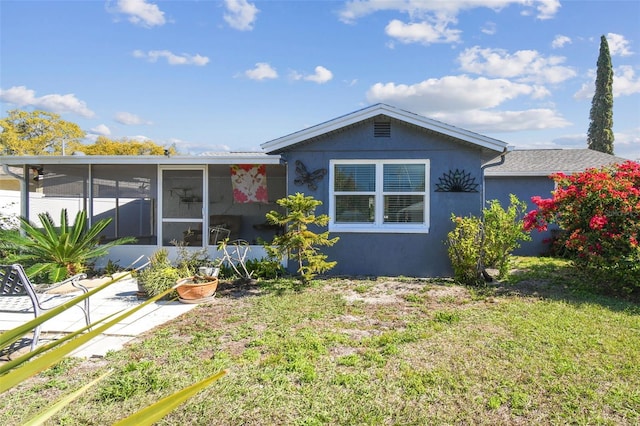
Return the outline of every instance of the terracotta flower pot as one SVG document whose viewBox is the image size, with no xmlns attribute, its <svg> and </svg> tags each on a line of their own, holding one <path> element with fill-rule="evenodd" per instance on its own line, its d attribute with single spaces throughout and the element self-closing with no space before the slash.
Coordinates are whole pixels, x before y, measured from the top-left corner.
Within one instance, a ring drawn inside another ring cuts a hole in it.
<svg viewBox="0 0 640 426">
<path fill-rule="evenodd" d="M 178 286 L 177 289 L 178 294 L 181 301 L 193 301 L 210 298 L 214 295 L 218 284 L 218 278 L 214 277 L 189 277 L 188 278 L 184 278 L 177 281 Z M 203 278 L 205 278 L 207 282 L 203 282 Z"/>
</svg>

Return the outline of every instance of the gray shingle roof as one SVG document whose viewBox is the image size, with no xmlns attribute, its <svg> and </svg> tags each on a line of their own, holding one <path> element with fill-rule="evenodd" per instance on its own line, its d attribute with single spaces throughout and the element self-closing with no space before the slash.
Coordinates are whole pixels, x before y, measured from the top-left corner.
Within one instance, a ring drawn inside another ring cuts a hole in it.
<svg viewBox="0 0 640 426">
<path fill-rule="evenodd" d="M 588 149 L 534 149 L 530 150 L 515 150 L 506 154 L 504 163 L 496 166 L 486 167 L 485 176 L 547 176 L 553 173 L 560 172 L 568 174 L 579 172 L 589 168 L 598 167 L 628 161 L 627 159 Z M 496 163 L 494 160 L 486 164 Z"/>
</svg>

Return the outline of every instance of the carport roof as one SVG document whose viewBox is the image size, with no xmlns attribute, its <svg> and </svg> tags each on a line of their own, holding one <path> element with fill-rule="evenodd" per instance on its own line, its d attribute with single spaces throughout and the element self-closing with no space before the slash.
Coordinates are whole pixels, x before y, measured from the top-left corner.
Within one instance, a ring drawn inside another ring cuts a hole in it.
<svg viewBox="0 0 640 426">
<path fill-rule="evenodd" d="M 0 156 L 0 164 L 5 164 L 9 166 L 60 164 L 146 164 L 169 165 L 193 165 L 226 164 L 281 164 L 281 159 L 279 155 L 270 155 L 260 152 L 212 152 L 194 156 L 175 155 L 171 156 L 131 156 L 117 155 L 101 156 L 97 155 L 35 156 Z"/>
</svg>

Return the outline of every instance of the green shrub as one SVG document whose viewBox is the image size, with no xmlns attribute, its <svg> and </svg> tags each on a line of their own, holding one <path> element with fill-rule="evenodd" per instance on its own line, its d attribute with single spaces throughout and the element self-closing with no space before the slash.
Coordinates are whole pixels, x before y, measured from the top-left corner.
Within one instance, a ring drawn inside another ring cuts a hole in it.
<svg viewBox="0 0 640 426">
<path fill-rule="evenodd" d="M 196 275 L 199 271 L 199 267 L 211 264 L 207 250 L 204 248 L 194 251 L 187 249 L 184 243 L 173 240 L 172 244 L 176 247 L 177 251 L 176 267 L 184 273 L 183 277 Z"/>
<path fill-rule="evenodd" d="M 505 278 L 508 274 L 512 252 L 520 247 L 520 241 L 527 241 L 531 240 L 530 235 L 524 230 L 523 221 L 527 206 L 525 202 L 519 200 L 515 195 L 511 194 L 509 207 L 505 210 L 496 199 L 489 202 L 489 207 L 483 210 L 484 242 L 483 240 L 484 257 L 483 259 L 485 266 L 498 269 L 499 273 L 498 278 Z"/>
<path fill-rule="evenodd" d="M 462 218 L 452 215 L 451 219 L 455 226 L 453 230 L 449 232 L 447 237 L 448 253 L 454 272 L 454 279 L 462 284 L 469 285 L 477 285 L 482 283 L 486 277 L 485 267 L 493 267 L 498 269 L 500 278 L 505 278 L 508 273 L 512 251 L 520 246 L 520 241 L 530 240 L 529 234 L 524 230 L 522 218 L 526 209 L 526 204 L 522 202 L 514 195 L 510 195 L 510 205 L 505 211 L 497 200 L 489 201 L 489 207 L 483 209 L 483 215 L 482 219 L 472 216 Z"/>
<path fill-rule="evenodd" d="M 253 277 L 257 278 L 270 279 L 275 279 L 284 275 L 285 271 L 281 263 L 275 260 L 262 258 L 260 259 L 251 259 L 246 261 L 245 264 L 246 268 L 251 272 Z"/>
<path fill-rule="evenodd" d="M 455 228 L 448 233 L 448 254 L 452 264 L 454 275 L 454 279 L 458 282 L 465 285 L 478 285 L 482 283 L 483 279 L 481 273 L 483 268 L 482 263 L 482 224 L 480 219 L 472 216 L 463 218 L 452 215 L 451 219 L 455 224 Z"/>
<path fill-rule="evenodd" d="M 49 282 L 57 282 L 85 271 L 94 259 L 108 254 L 111 248 L 120 245 L 137 241 L 132 237 L 125 237 L 106 243 L 100 243 L 100 234 L 111 222 L 113 218 L 106 218 L 89 225 L 86 211 L 82 210 L 77 213 L 73 225 L 69 223 L 67 209 L 62 209 L 60 215 L 59 226 L 55 225 L 52 216 L 47 212 L 38 215 L 42 228 L 37 227 L 25 218 L 20 218 L 23 234 L 10 233 L 3 235 L 5 245 L 10 248 L 13 254 L 4 260 L 8 263 L 20 263 L 24 265 L 30 265 L 25 269 L 29 277 L 35 277 L 47 274 Z"/>
<path fill-rule="evenodd" d="M 142 287 L 149 297 L 153 297 L 174 286 L 179 278 L 183 278 L 187 275 L 178 268 L 172 265 L 168 256 L 168 250 L 164 247 L 154 252 L 150 259 L 150 264 L 138 274 L 137 278 L 140 286 Z"/>
</svg>

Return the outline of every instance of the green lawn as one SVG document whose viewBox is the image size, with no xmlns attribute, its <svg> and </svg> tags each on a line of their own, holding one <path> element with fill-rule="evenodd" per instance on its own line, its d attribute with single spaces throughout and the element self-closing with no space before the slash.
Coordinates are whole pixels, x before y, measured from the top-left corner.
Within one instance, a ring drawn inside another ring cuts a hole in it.
<svg viewBox="0 0 640 426">
<path fill-rule="evenodd" d="M 309 287 L 297 288 L 292 281 L 265 282 L 238 294 L 220 294 L 214 303 L 194 309 L 190 313 L 149 333 L 123 350 L 96 361 L 69 360 L 0 397 L 0 424 L 17 424 L 57 398 L 109 368 L 115 372 L 56 418 L 51 424 L 109 424 L 150 403 L 226 367 L 230 373 L 166 418 L 163 424 L 240 425 L 285 424 L 289 425 L 562 424 L 640 424 L 640 305 L 618 299 L 597 296 L 584 291 L 563 262 L 545 259 L 518 258 L 520 272 L 504 283 L 495 283 L 485 289 L 463 288 L 445 280 L 418 280 L 399 278 L 317 280 Z"/>
</svg>

